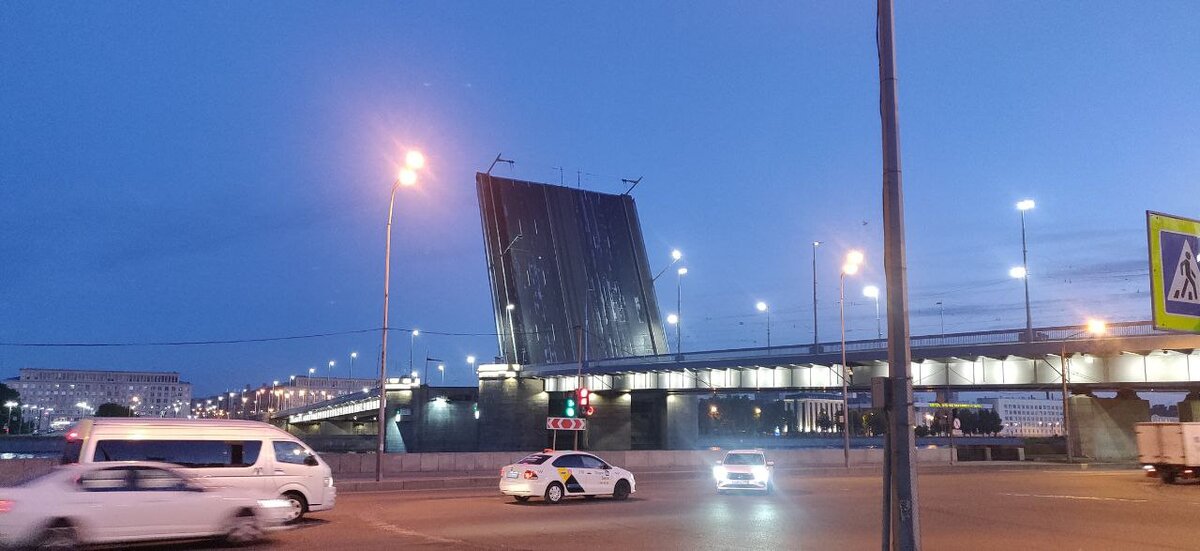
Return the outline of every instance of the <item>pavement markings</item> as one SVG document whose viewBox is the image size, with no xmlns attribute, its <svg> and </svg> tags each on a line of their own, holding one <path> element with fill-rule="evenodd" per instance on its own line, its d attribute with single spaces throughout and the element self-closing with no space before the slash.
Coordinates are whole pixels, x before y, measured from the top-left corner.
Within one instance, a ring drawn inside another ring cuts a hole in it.
<svg viewBox="0 0 1200 551">
<path fill-rule="evenodd" d="M 461 547 L 466 546 L 476 547 L 464 540 L 445 538 L 423 533 L 408 529 L 385 522 L 376 518 L 366 518 L 365 520 L 373 527 L 383 531 L 398 535 L 412 537 L 422 539 L 432 543 L 452 545 Z"/>
<path fill-rule="evenodd" d="M 1056 499 L 1069 499 L 1074 500 L 1097 501 L 1125 502 L 1140 503 L 1145 503 L 1150 501 L 1146 499 L 1122 498 L 1091 496 L 1078 496 L 1064 495 L 1042 494 L 1008 493 L 1002 493 L 998 495 L 1014 497 L 1026 497 Z"/>
</svg>

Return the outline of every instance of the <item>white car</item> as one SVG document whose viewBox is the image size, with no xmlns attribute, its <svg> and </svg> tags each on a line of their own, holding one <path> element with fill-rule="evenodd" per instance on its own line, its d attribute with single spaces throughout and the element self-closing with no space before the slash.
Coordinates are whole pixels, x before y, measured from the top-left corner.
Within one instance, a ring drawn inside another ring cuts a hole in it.
<svg viewBox="0 0 1200 551">
<path fill-rule="evenodd" d="M 535 496 L 543 497 L 547 503 L 556 504 L 566 497 L 575 496 L 593 497 L 600 495 L 609 495 L 616 500 L 623 500 L 636 490 L 635 478 L 629 471 L 611 465 L 594 455 L 576 451 L 556 451 L 547 449 L 540 453 L 532 454 L 515 463 L 501 468 L 499 487 L 502 494 L 513 497 L 519 502 L 524 502 Z"/>
<path fill-rule="evenodd" d="M 152 462 L 108 462 L 62 466 L 17 486 L 0 489 L 0 545 L 7 547 L 26 547 L 71 549 L 83 544 L 220 537 L 231 543 L 247 543 L 261 539 L 266 528 L 284 521 L 290 510 L 288 501 L 261 492 L 249 495 L 245 489 L 202 486 L 170 464 Z"/>
<path fill-rule="evenodd" d="M 764 452 L 760 450 L 730 450 L 724 457 L 713 469 L 713 474 L 718 492 L 723 492 L 727 490 L 743 489 L 763 491 L 770 493 L 773 489 L 773 462 L 767 460 Z"/>
</svg>

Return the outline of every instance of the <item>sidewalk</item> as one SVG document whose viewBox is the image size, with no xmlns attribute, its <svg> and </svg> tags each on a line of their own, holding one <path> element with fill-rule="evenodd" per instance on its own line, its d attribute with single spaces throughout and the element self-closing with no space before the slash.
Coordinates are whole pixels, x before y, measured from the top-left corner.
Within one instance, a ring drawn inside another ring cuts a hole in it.
<svg viewBox="0 0 1200 551">
<path fill-rule="evenodd" d="M 413 491 L 498 488 L 499 469 L 484 471 L 432 472 L 408 472 L 385 475 L 383 482 L 376 482 L 371 474 L 349 477 L 335 477 L 335 483 L 339 493 L 349 493 L 375 491 Z M 918 467 L 919 474 L 964 474 L 994 471 L 1041 470 L 1081 471 L 1086 470 L 1108 471 L 1137 470 L 1136 464 L 1039 462 L 997 461 L 987 462 L 973 461 L 950 464 L 923 464 Z M 819 465 L 799 467 L 780 467 L 778 472 L 791 476 L 806 476 L 821 477 L 881 475 L 881 465 L 864 465 L 847 468 L 839 465 Z M 639 471 L 633 473 L 639 483 L 654 481 L 692 480 L 702 479 L 712 476 L 709 470 L 675 469 L 671 470 Z"/>
</svg>

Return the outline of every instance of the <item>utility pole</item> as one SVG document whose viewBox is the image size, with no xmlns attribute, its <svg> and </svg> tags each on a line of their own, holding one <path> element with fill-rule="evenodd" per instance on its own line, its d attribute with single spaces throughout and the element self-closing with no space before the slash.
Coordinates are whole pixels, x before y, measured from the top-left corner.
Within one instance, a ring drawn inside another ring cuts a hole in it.
<svg viewBox="0 0 1200 551">
<path fill-rule="evenodd" d="M 889 410 L 890 425 L 888 433 L 891 444 L 887 460 L 890 473 L 890 488 L 884 489 L 892 499 L 890 541 L 883 541 L 883 549 L 920 550 L 920 531 L 915 450 L 913 398 L 910 365 L 911 359 L 903 214 L 903 205 L 897 101 L 897 79 L 895 66 L 893 0 L 877 0 L 877 38 L 879 62 L 883 173 L 884 258 L 889 322 L 888 358 L 891 384 Z"/>
</svg>

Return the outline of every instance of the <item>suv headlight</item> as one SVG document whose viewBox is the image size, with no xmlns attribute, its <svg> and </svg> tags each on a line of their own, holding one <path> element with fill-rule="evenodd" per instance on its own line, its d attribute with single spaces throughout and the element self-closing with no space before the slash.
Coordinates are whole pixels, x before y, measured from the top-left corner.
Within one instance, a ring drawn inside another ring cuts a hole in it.
<svg viewBox="0 0 1200 551">
<path fill-rule="evenodd" d="M 768 479 L 769 475 L 769 471 L 767 467 L 763 466 L 753 466 L 751 470 L 755 480 L 760 481 L 764 481 Z"/>
<path fill-rule="evenodd" d="M 713 474 L 714 478 L 718 481 L 724 480 L 726 477 L 726 469 L 722 466 L 715 466 L 713 469 Z"/>
</svg>

